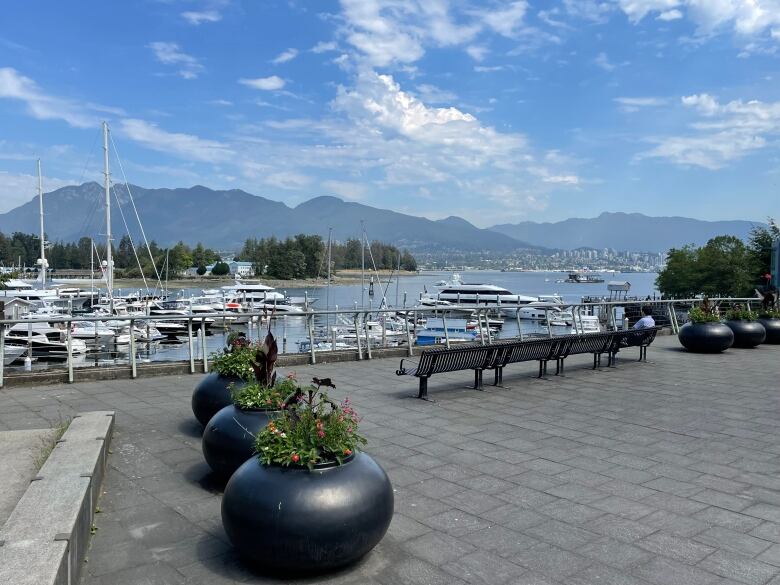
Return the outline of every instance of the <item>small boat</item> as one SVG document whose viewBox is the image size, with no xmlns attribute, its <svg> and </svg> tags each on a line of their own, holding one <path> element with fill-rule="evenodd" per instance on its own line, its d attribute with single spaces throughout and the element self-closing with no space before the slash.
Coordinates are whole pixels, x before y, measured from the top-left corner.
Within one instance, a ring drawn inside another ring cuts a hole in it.
<svg viewBox="0 0 780 585">
<path fill-rule="evenodd" d="M 602 278 L 600 274 L 587 272 L 571 272 L 565 280 L 564 282 L 569 283 L 587 284 L 600 283 L 604 283 L 605 281 L 603 277 Z"/>
<path fill-rule="evenodd" d="M 20 346 L 24 348 L 31 347 L 33 357 L 56 359 L 67 359 L 68 348 L 64 330 L 44 323 L 34 323 L 18 323 L 12 326 L 6 333 L 5 346 Z M 87 347 L 84 341 L 80 339 L 71 339 L 71 355 L 81 355 L 87 353 Z"/>
</svg>

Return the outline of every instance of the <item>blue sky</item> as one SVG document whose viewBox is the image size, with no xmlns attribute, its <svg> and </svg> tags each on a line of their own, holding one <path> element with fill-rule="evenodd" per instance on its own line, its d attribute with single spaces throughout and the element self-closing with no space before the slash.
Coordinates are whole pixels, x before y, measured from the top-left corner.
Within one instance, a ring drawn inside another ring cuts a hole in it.
<svg viewBox="0 0 780 585">
<path fill-rule="evenodd" d="M 107 119 L 129 182 L 148 187 L 204 185 L 220 189 L 238 188 L 292 205 L 323 194 L 434 218 L 459 215 L 481 226 L 526 220 L 551 221 L 615 210 L 716 219 L 778 217 L 780 109 L 780 0 L 528 0 L 481 2 L 469 0 L 311 0 L 307 1 L 163 0 L 64 3 L 5 3 L 0 27 L 0 213 L 35 195 L 34 159 L 42 158 L 46 189 L 101 178 L 99 123 Z M 123 180 L 114 160 L 114 180 Z"/>
</svg>

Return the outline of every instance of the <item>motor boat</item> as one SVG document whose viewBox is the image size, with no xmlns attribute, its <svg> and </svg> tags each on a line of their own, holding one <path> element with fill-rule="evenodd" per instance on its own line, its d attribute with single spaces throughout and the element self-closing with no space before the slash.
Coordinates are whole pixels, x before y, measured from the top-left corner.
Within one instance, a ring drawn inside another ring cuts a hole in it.
<svg viewBox="0 0 780 585">
<path fill-rule="evenodd" d="M 424 295 L 420 302 L 446 301 L 458 307 L 483 308 L 491 308 L 499 310 L 505 317 L 514 317 L 517 308 L 538 300 L 536 297 L 515 294 L 505 288 L 490 284 L 482 284 L 464 283 L 459 274 L 454 274 L 451 280 L 447 282 L 441 281 L 435 285 L 440 289 L 438 293 Z"/>
<path fill-rule="evenodd" d="M 87 321 L 71 321 L 71 336 L 75 339 L 79 339 L 83 340 L 87 343 L 93 343 L 96 345 L 104 345 L 114 341 L 115 334 L 114 330 L 108 327 L 103 322 Z"/>
<path fill-rule="evenodd" d="M 15 361 L 20 358 L 27 351 L 27 347 L 22 345 L 5 345 L 4 349 L 3 360 L 3 364 L 6 366 L 11 365 Z"/>
<path fill-rule="evenodd" d="M 32 348 L 32 357 L 58 359 L 67 359 L 68 347 L 65 330 L 58 327 L 53 327 L 46 323 L 31 323 L 16 323 L 6 332 L 5 341 L 5 346 L 19 346 Z M 80 355 L 88 353 L 86 343 L 80 339 L 71 339 L 71 355 Z"/>
</svg>

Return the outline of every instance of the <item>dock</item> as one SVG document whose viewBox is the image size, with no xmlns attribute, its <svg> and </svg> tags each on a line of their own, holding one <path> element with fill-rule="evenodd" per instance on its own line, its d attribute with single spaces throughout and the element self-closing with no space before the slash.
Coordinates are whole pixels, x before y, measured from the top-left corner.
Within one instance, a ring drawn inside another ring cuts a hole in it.
<svg viewBox="0 0 780 585">
<path fill-rule="evenodd" d="M 471 373 L 461 372 L 431 377 L 428 388 L 432 403 L 416 399 L 416 378 L 396 377 L 397 357 L 284 367 L 304 382 L 313 376 L 333 378 L 338 399 L 348 396 L 363 419 L 360 429 L 369 440 L 366 450 L 387 470 L 395 491 L 395 515 L 386 538 L 358 564 L 326 577 L 284 583 L 327 583 L 343 585 L 480 584 L 498 585 L 673 584 L 780 584 L 780 346 L 763 345 L 751 350 L 731 349 L 717 356 L 685 353 L 675 336 L 661 336 L 649 349 L 647 362 L 638 362 L 636 349 L 621 351 L 616 367 L 591 370 L 591 356 L 571 356 L 564 377 L 535 378 L 537 367 L 533 362 L 506 369 L 502 388 L 468 389 Z M 82 585 L 154 583 L 201 585 L 278 582 L 245 566 L 234 554 L 220 523 L 221 489 L 204 462 L 200 445 L 201 429 L 190 412 L 190 394 L 202 375 L 179 375 L 0 388 L 0 431 L 49 428 L 80 411 L 115 411 L 113 438 L 82 579 Z"/>
</svg>

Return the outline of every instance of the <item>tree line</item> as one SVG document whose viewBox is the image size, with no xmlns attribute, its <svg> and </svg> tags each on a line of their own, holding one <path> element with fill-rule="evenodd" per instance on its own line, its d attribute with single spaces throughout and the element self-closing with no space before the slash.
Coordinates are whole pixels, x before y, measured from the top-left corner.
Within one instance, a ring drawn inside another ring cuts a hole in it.
<svg viewBox="0 0 780 585">
<path fill-rule="evenodd" d="M 112 245 L 112 251 L 116 277 L 141 277 L 141 268 L 147 277 L 155 277 L 155 270 L 152 264 L 152 258 L 161 277 L 165 278 L 166 267 L 172 277 L 193 266 L 206 266 L 219 260 L 220 256 L 217 252 L 198 243 L 192 248 L 182 241 L 168 248 L 161 248 L 155 241 L 151 241 L 148 250 L 144 244 L 134 246 L 129 236 L 125 235 L 119 241 L 118 245 Z M 56 242 L 48 243 L 46 249 L 46 257 L 49 269 L 74 269 L 89 270 L 92 265 L 98 270 L 102 261 L 106 259 L 106 243 L 95 243 L 95 250 L 90 238 L 83 237 L 76 242 Z M 0 263 L 7 266 L 18 265 L 34 268 L 40 255 L 40 240 L 38 235 L 15 232 L 9 236 L 0 232 Z"/>
<path fill-rule="evenodd" d="M 279 279 L 314 278 L 327 275 L 327 245 L 320 236 L 300 234 L 281 240 L 274 237 L 258 239 L 254 238 L 247 239 L 237 257 L 238 260 L 253 262 L 257 274 Z M 400 257 L 401 270 L 417 271 L 416 259 L 406 250 L 401 251 L 396 247 L 382 242 L 374 241 L 364 248 L 366 269 L 374 268 L 388 270 L 397 269 Z M 362 267 L 361 239 L 349 239 L 343 243 L 332 243 L 330 253 L 331 269 L 358 269 Z"/>
<path fill-rule="evenodd" d="M 655 285 L 664 296 L 679 298 L 690 298 L 702 294 L 712 297 L 721 296 L 744 297 L 754 297 L 754 291 L 768 284 L 764 276 L 770 272 L 771 252 L 774 241 L 780 239 L 780 229 L 773 220 L 769 218 L 768 227 L 759 226 L 753 227 L 746 243 L 734 236 L 718 236 L 709 240 L 704 246 L 698 247 L 691 245 L 670 249 L 667 255 L 665 268 L 659 272 Z"/>
<path fill-rule="evenodd" d="M 320 236 L 300 234 L 283 240 L 273 237 L 260 239 L 252 238 L 246 240 L 241 250 L 233 259 L 253 262 L 257 275 L 280 279 L 313 278 L 327 275 L 327 245 Z M 142 273 L 149 278 L 155 278 L 155 266 L 161 278 L 166 278 L 166 269 L 171 278 L 192 267 L 198 267 L 198 274 L 204 274 L 208 265 L 218 263 L 215 273 L 228 268 L 219 264 L 220 256 L 218 252 L 199 243 L 193 247 L 181 242 L 164 249 L 151 240 L 148 251 L 144 244 L 134 246 L 129 236 L 125 235 L 112 248 L 116 277 L 139 278 Z M 96 271 L 106 256 L 106 244 L 95 242 L 95 250 L 90 238 L 84 237 L 75 242 L 53 242 L 47 244 L 46 255 L 49 269 L 75 269 L 88 270 L 94 261 Z M 19 265 L 34 270 L 40 254 L 40 240 L 37 235 L 15 232 L 8 236 L 0 232 L 0 265 Z M 401 270 L 417 271 L 417 261 L 409 252 L 375 240 L 364 250 L 366 267 L 389 270 L 397 269 L 400 255 Z M 360 239 L 350 239 L 345 242 L 331 244 L 331 269 L 359 269 L 362 263 Z"/>
</svg>

